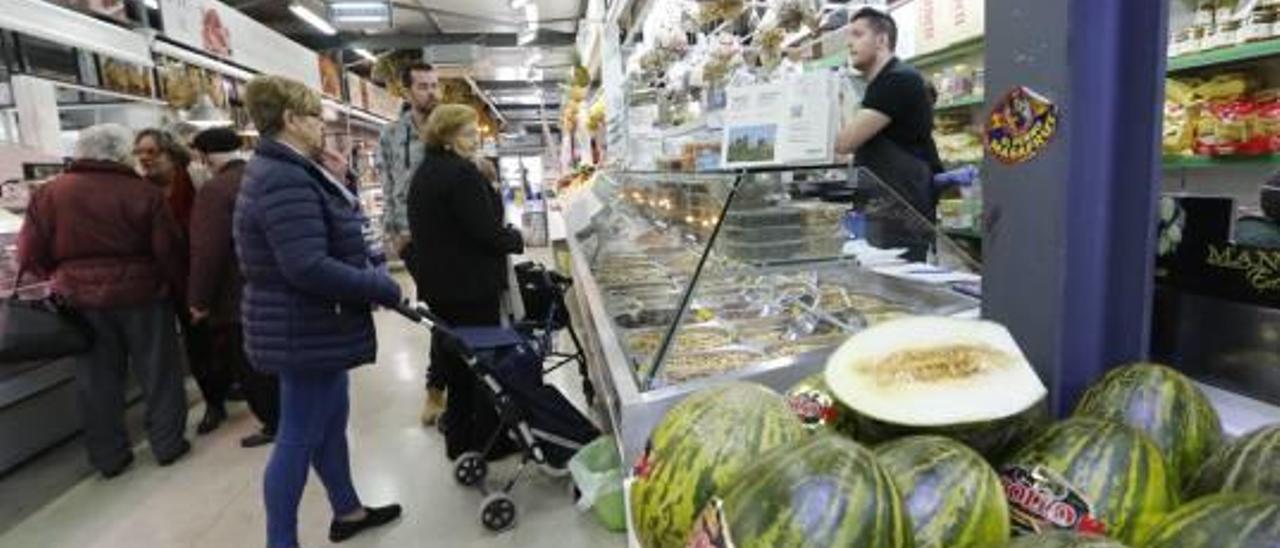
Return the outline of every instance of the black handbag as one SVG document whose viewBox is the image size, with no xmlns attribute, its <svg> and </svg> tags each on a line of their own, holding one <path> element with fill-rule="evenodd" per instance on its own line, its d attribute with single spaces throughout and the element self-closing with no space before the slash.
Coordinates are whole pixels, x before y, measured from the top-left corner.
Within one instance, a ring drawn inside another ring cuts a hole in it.
<svg viewBox="0 0 1280 548">
<path fill-rule="evenodd" d="M 19 297 L 18 285 L 23 275 L 20 271 L 11 294 L 0 300 L 0 363 L 8 363 L 41 360 L 50 360 L 84 353 L 90 350 L 93 344 L 93 331 L 85 318 L 56 295 L 35 299 L 25 300 Z"/>
</svg>

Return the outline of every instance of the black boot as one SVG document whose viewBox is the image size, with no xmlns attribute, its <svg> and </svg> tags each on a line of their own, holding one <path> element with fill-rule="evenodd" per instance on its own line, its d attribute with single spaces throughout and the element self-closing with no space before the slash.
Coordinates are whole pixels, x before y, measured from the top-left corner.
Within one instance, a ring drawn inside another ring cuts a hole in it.
<svg viewBox="0 0 1280 548">
<path fill-rule="evenodd" d="M 197 427 L 197 435 L 204 435 L 216 430 L 226 418 L 227 414 L 225 408 L 222 404 L 215 405 L 207 404 L 205 413 L 201 421 Z"/>
<path fill-rule="evenodd" d="M 240 442 L 242 448 L 253 448 L 269 444 L 273 442 L 275 436 L 274 432 L 269 431 L 264 428 L 258 432 L 242 438 Z"/>
<path fill-rule="evenodd" d="M 396 520 L 401 515 L 402 509 L 397 503 L 375 508 L 365 507 L 366 516 L 362 519 L 355 521 L 343 521 L 336 519 L 331 523 L 329 539 L 333 542 L 341 542 L 351 538 L 366 529 L 381 526 Z"/>
</svg>

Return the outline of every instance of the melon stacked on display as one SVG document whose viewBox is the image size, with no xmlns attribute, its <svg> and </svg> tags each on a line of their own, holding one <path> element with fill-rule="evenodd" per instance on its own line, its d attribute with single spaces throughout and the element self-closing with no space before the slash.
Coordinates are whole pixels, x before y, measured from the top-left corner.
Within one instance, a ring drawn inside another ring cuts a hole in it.
<svg viewBox="0 0 1280 548">
<path fill-rule="evenodd" d="M 1132 544 L 1154 527 L 1165 515 L 1176 507 L 1178 498 L 1164 458 L 1159 449 L 1146 435 L 1122 423 L 1078 416 L 1053 425 L 1007 460 L 1000 470 L 1015 527 L 1026 534 L 1057 528 L 1109 536 Z"/>
<path fill-rule="evenodd" d="M 1151 548 L 1273 548 L 1280 545 L 1280 497 L 1253 493 L 1227 493 L 1203 497 L 1180 508 L 1168 516 L 1145 538 L 1140 546 Z"/>
<path fill-rule="evenodd" d="M 1205 395 L 1185 376 L 1170 368 L 1158 364 L 1138 363 L 1114 369 L 1085 392 L 1073 415 L 1092 417 L 1120 422 L 1141 430 L 1159 447 L 1168 460 L 1170 474 L 1177 479 L 1179 488 L 1187 483 L 1200 467 L 1222 443 L 1221 421 Z"/>
<path fill-rule="evenodd" d="M 777 448 L 743 474 L 738 483 L 720 500 L 713 500 L 691 534 L 688 546 L 734 546 L 740 548 L 814 547 L 909 548 L 913 546 L 911 525 L 901 497 L 889 475 L 879 464 L 872 453 L 851 440 L 821 432 L 796 447 Z"/>
<path fill-rule="evenodd" d="M 858 546 L 880 547 L 1149 548 L 1212 548 L 1280 547 L 1280 426 L 1260 430 L 1224 446 L 1216 411 L 1192 382 L 1174 370 L 1154 364 L 1135 364 L 1115 369 L 1088 389 L 1070 419 L 1045 425 L 1047 392 L 1006 329 L 991 322 L 938 318 L 909 318 L 875 326 L 855 335 L 831 355 L 822 377 L 803 380 L 783 397 L 757 384 L 735 383 L 700 391 L 671 409 L 653 433 L 644 457 L 637 466 L 630 499 L 637 536 L 647 548 L 694 546 L 783 547 Z"/>
<path fill-rule="evenodd" d="M 931 317 L 914 317 L 880 324 L 852 336 L 828 358 L 824 379 L 838 400 L 853 411 L 858 439 L 872 445 L 910 435 L 935 434 L 959 440 L 994 462 L 1027 439 L 1046 416 L 1046 389 L 1005 327 L 992 322 Z"/>
<path fill-rule="evenodd" d="M 1010 537 L 1010 518 L 1002 484 L 995 472 L 975 451 L 952 439 L 934 436 L 915 436 L 880 445 L 875 452 L 881 464 L 887 470 L 905 500 L 912 525 L 916 548 L 983 548 L 1003 545 Z"/>
<path fill-rule="evenodd" d="M 1226 446 L 1203 465 L 1187 489 L 1187 495 L 1191 497 L 1205 496 L 1216 493 L 1249 492 L 1280 496 L 1280 425 L 1260 429 L 1246 435 Z"/>
<path fill-rule="evenodd" d="M 773 447 L 794 445 L 805 436 L 804 428 L 791 412 L 781 396 L 765 387 L 749 383 L 732 383 L 693 394 L 669 410 L 651 435 L 645 454 L 636 466 L 631 493 L 631 504 L 638 538 L 649 548 L 683 547 L 696 516 L 713 496 L 723 495 L 739 478 L 744 469 Z"/>
</svg>

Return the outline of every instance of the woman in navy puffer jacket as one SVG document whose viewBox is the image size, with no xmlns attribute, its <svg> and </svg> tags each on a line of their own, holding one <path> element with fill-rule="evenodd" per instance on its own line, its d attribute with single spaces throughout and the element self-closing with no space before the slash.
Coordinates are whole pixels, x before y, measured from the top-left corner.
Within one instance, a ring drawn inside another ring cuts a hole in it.
<svg viewBox="0 0 1280 548">
<path fill-rule="evenodd" d="M 399 287 L 373 260 L 362 230 L 365 224 L 356 196 L 313 159 L 323 155 L 323 122 L 319 95 L 299 83 L 279 77 L 259 77 L 249 83 L 245 94 L 249 112 L 264 138 L 246 168 L 233 222 L 237 252 L 246 282 L 241 302 L 247 355 L 255 368 L 279 375 L 282 411 L 275 446 L 264 477 L 268 547 L 297 547 L 297 511 L 310 466 L 314 466 L 327 491 L 334 514 L 329 538 L 337 543 L 367 528 L 390 522 L 400 515 L 399 505 L 364 508 L 352 484 L 346 436 L 348 412 L 348 369 L 376 360 L 376 339 L 371 312 L 372 303 L 392 307 L 402 299 Z"/>
</svg>

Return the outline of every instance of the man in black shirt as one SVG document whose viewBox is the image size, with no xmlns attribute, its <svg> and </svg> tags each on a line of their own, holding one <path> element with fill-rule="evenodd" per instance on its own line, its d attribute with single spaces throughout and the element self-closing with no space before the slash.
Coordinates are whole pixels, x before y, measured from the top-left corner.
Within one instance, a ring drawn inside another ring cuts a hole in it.
<svg viewBox="0 0 1280 548">
<path fill-rule="evenodd" d="M 930 224 L 935 221 L 938 195 L 932 184 L 933 175 L 943 170 L 932 135 L 933 110 L 925 79 L 913 68 L 898 60 L 894 54 L 897 37 L 896 24 L 888 14 L 874 8 L 860 9 L 852 18 L 849 27 L 849 46 L 852 65 L 870 81 L 859 112 L 838 134 L 835 150 L 841 154 L 855 154 L 855 164 L 867 168 L 882 180 Z M 923 249 L 927 250 L 931 230 L 917 219 L 904 218 L 898 214 L 894 223 L 881 222 L 870 228 L 868 238 L 873 244 L 909 247 L 913 259 L 922 259 Z"/>
</svg>

